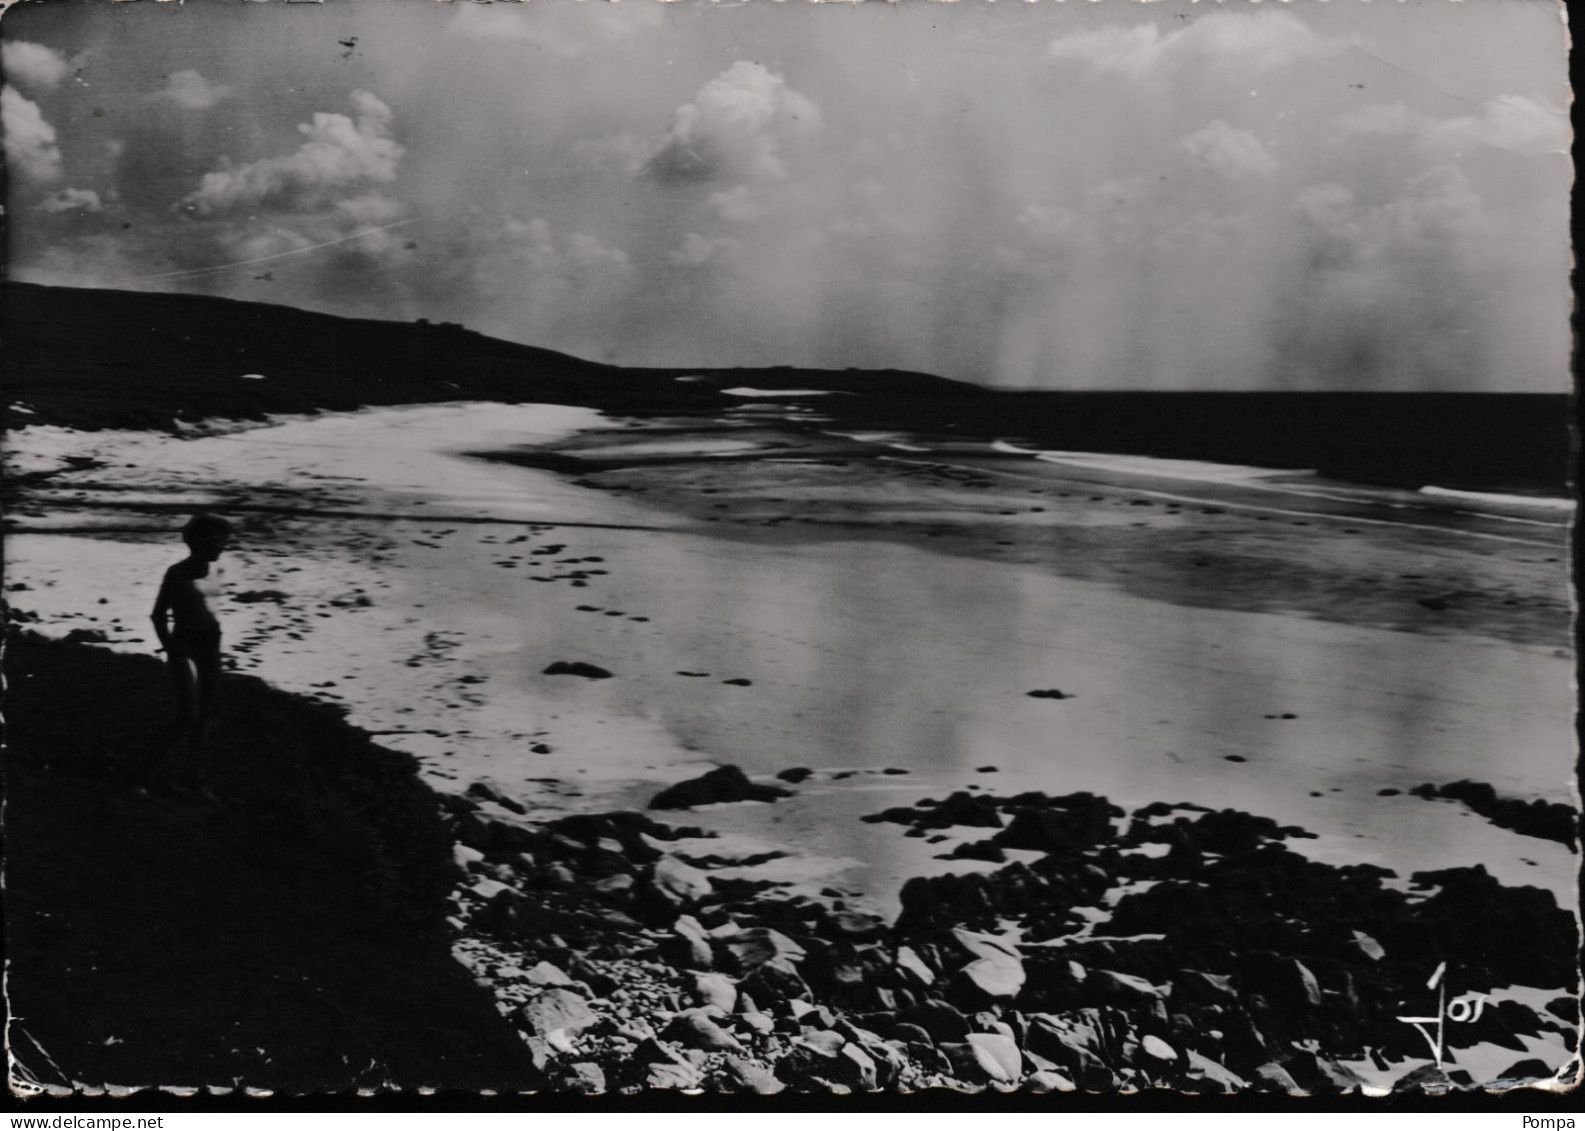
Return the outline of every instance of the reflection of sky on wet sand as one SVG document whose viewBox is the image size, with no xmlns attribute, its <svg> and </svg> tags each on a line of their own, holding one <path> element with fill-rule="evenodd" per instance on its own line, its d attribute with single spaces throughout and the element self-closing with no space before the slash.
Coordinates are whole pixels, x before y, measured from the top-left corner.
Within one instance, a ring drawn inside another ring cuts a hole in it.
<svg viewBox="0 0 1585 1131">
<path fill-rule="evenodd" d="M 831 541 L 738 531 L 729 539 L 636 497 L 579 488 L 550 473 L 441 455 L 486 418 L 505 432 L 515 418 L 450 406 L 371 413 L 191 442 L 135 438 L 146 488 L 201 477 L 290 485 L 311 468 L 365 511 L 417 515 L 411 522 L 300 519 L 279 524 L 270 544 L 239 543 L 231 565 L 240 587 L 282 587 L 303 610 L 362 586 L 375 595 L 373 608 L 304 619 L 299 642 L 263 631 L 280 610 L 251 604 L 227 609 L 228 640 L 263 632 L 247 670 L 304 694 L 333 679 L 358 724 L 375 730 L 440 728 L 445 734 L 381 738 L 421 756 L 432 781 L 454 789 L 483 774 L 532 794 L 547 777 L 610 802 L 641 806 L 662 782 L 723 762 L 765 775 L 790 767 L 910 770 L 907 776 L 819 774 L 784 803 L 697 811 L 688 821 L 807 850 L 881 894 L 921 871 L 974 866 L 929 859 L 944 849 L 857 817 L 974 784 L 994 793 L 1093 791 L 1129 808 L 1161 799 L 1240 808 L 1321 834 L 1294 847 L 1329 862 L 1372 861 L 1401 871 L 1482 863 L 1504 882 L 1544 884 L 1571 901 L 1573 863 L 1563 847 L 1496 830 L 1457 806 L 1376 792 L 1468 777 L 1520 796 L 1568 800 L 1570 663 L 1548 651 L 1479 638 L 1399 632 L 1274 613 L 1182 606 L 1030 564 L 990 561 L 877 538 Z M 80 611 L 86 593 L 108 593 L 126 624 L 142 624 L 146 601 L 124 591 L 129 560 L 153 578 L 174 545 L 24 535 L 11 542 L 11 577 L 58 582 L 27 597 L 44 612 Z M 524 526 L 447 525 L 438 514 L 502 514 L 638 525 L 646 529 L 551 528 L 513 545 Z M 564 557 L 604 570 L 581 587 L 530 581 Z M 609 681 L 542 674 L 553 660 L 584 660 L 616 673 Z M 436 631 L 457 642 L 439 659 L 410 665 Z M 539 419 L 546 436 L 583 421 Z M 1042 688 L 1061 688 L 1071 699 L 1030 698 Z M 123 441 L 104 435 L 81 441 L 113 450 Z"/>
</svg>

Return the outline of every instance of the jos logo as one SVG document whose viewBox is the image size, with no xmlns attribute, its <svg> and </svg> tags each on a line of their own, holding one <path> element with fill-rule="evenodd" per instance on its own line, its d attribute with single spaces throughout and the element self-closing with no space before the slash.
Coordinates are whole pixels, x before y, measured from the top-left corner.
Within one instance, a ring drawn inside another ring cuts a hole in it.
<svg viewBox="0 0 1585 1131">
<path fill-rule="evenodd" d="M 1446 1022 L 1473 1022 L 1479 1019 L 1486 1003 L 1490 1000 L 1487 994 L 1471 991 L 1448 1001 L 1445 976 L 1447 964 L 1442 961 L 1425 985 L 1438 991 L 1437 1012 L 1431 1016 L 1398 1016 L 1396 1020 L 1413 1025 L 1427 1041 L 1435 1064 L 1440 1068 L 1444 1058 L 1444 1039 Z M 1428 1026 L 1435 1026 L 1435 1037 Z"/>
</svg>

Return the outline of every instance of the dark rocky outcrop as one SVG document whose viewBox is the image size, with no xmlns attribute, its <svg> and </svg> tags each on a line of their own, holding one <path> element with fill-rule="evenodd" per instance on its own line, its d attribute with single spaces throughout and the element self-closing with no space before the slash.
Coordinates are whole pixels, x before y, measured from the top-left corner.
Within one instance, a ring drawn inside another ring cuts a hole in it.
<svg viewBox="0 0 1585 1131">
<path fill-rule="evenodd" d="M 1408 791 L 1417 796 L 1429 799 L 1439 797 L 1458 801 L 1499 827 L 1525 835 L 1557 842 L 1577 853 L 1579 836 L 1579 814 L 1572 806 L 1539 800 L 1528 801 L 1502 797 L 1488 784 L 1464 779 L 1439 786 L 1426 783 Z"/>
<path fill-rule="evenodd" d="M 6 852 L 7 990 L 13 1016 L 12 1047 L 22 1070 L 46 1085 L 76 1080 L 125 1084 L 251 1085 L 296 1093 L 385 1085 L 463 1088 L 530 1086 L 537 1078 L 523 1044 L 449 953 L 448 898 L 457 875 L 451 838 L 412 758 L 375 745 L 332 708 L 279 692 L 250 677 L 224 677 L 211 762 L 219 800 L 137 798 L 124 779 L 166 726 L 168 676 L 159 660 L 13 634 L 7 642 Z"/>
<path fill-rule="evenodd" d="M 745 801 L 772 802 L 792 795 L 792 791 L 778 787 L 755 783 L 737 766 L 727 765 L 707 772 L 699 777 L 673 785 L 655 796 L 649 803 L 649 809 L 667 810 L 684 809 L 700 805 Z"/>
</svg>

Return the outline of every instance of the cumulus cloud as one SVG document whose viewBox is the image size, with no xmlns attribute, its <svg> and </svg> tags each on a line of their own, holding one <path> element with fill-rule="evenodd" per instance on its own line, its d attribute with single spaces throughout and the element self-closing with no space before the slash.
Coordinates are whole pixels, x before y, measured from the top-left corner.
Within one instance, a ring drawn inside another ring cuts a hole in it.
<svg viewBox="0 0 1585 1131">
<path fill-rule="evenodd" d="M 56 214 L 69 212 L 96 213 L 102 211 L 103 206 L 100 196 L 95 190 L 65 187 L 47 197 L 35 207 L 39 210 L 51 214 Z"/>
<path fill-rule="evenodd" d="M 1493 213 L 1460 167 L 1447 162 L 1408 177 L 1392 192 L 1364 195 L 1334 181 L 1313 185 L 1298 193 L 1292 205 L 1308 244 L 1307 270 L 1301 278 L 1304 318 L 1288 328 L 1289 340 L 1277 343 L 1278 350 L 1296 350 L 1319 375 L 1334 385 L 1455 388 L 1494 363 L 1489 354 L 1496 307 L 1479 280 L 1512 270 L 1513 256 L 1530 257 L 1523 233 L 1501 214 Z"/>
<path fill-rule="evenodd" d="M 627 252 L 591 232 L 563 230 L 544 218 L 505 217 L 474 208 L 455 218 L 442 261 L 433 264 L 421 288 L 441 300 L 433 308 L 488 333 L 503 333 L 550 348 L 597 356 L 610 349 L 621 311 L 631 303 L 638 273 Z"/>
<path fill-rule="evenodd" d="M 540 217 L 526 222 L 514 219 L 506 222 L 498 233 L 509 255 L 526 267 L 530 279 L 545 283 L 562 284 L 589 282 L 595 276 L 625 275 L 632 269 L 629 257 L 619 249 L 609 247 L 596 237 L 585 233 L 574 232 L 562 239 L 557 239 L 549 223 Z"/>
<path fill-rule="evenodd" d="M 1547 153 L 1566 154 L 1570 149 L 1571 133 L 1567 114 L 1562 110 L 1519 95 L 1507 94 L 1488 100 L 1477 115 L 1458 117 L 1443 123 L 1434 131 L 1438 140 L 1466 138 L 1480 143 L 1529 155 Z"/>
<path fill-rule="evenodd" d="M 1046 58 L 1055 61 L 1073 61 L 1087 64 L 1092 74 L 1114 73 L 1137 79 L 1151 72 L 1159 63 L 1169 44 L 1184 33 L 1176 32 L 1163 36 L 1153 23 L 1129 28 L 1114 25 L 1060 36 L 1048 43 Z"/>
<path fill-rule="evenodd" d="M 1224 120 L 1216 119 L 1203 128 L 1185 137 L 1178 147 L 1193 162 L 1233 181 L 1271 176 L 1277 168 L 1277 163 L 1253 133 L 1232 126 Z"/>
<path fill-rule="evenodd" d="M 56 130 L 43 116 L 37 104 L 24 97 L 11 86 L 0 87 L 0 123 L 4 130 L 4 152 L 10 167 L 29 180 L 41 183 L 57 180 L 62 173 L 62 155 L 56 144 Z"/>
<path fill-rule="evenodd" d="M 711 193 L 706 205 L 722 219 L 734 223 L 750 223 L 766 217 L 770 207 L 745 185 L 736 185 L 730 189 Z"/>
<path fill-rule="evenodd" d="M 518 0 L 484 4 L 472 3 L 456 5 L 446 30 L 447 34 L 484 43 L 526 46 L 560 58 L 573 58 L 587 53 L 593 48 L 642 33 L 658 25 L 663 18 L 662 8 L 651 0 L 622 6 L 604 3 L 587 5 L 531 4 Z"/>
<path fill-rule="evenodd" d="M 204 175 L 197 190 L 185 196 L 179 205 L 191 215 L 202 217 L 222 216 L 260 207 L 291 211 L 312 211 L 334 206 L 347 193 L 393 182 L 404 148 L 391 137 L 392 112 L 386 104 L 369 92 L 358 90 L 351 95 L 356 119 L 342 114 L 321 112 L 297 128 L 307 139 L 296 151 L 240 165 L 227 164 L 221 169 Z"/>
<path fill-rule="evenodd" d="M 1090 246 L 1095 236 L 1095 226 L 1091 220 L 1071 207 L 1041 203 L 1030 203 L 1020 210 L 1013 222 L 1013 240 L 995 246 L 993 253 L 999 267 L 1016 272 L 1033 271 L 1040 272 L 1072 264 L 1073 257 Z"/>
<path fill-rule="evenodd" d="M 1484 215 L 1483 201 L 1460 166 L 1449 163 L 1430 168 L 1405 180 L 1402 193 L 1389 201 L 1362 202 L 1351 189 L 1331 182 L 1311 186 L 1297 195 L 1293 208 L 1312 229 L 1345 250 L 1352 261 L 1364 261 L 1388 258 L 1411 247 L 1428 248 L 1480 233 Z"/>
<path fill-rule="evenodd" d="M 64 57 L 47 46 L 23 40 L 7 40 L 0 47 L 0 62 L 7 81 L 45 89 L 54 89 L 68 73 L 69 65 Z"/>
<path fill-rule="evenodd" d="M 615 172 L 625 176 L 637 175 L 644 167 L 654 152 L 654 142 L 630 133 L 621 133 L 601 137 L 581 139 L 573 143 L 569 152 L 570 162 L 580 169 L 593 173 Z"/>
<path fill-rule="evenodd" d="M 1287 12 L 1267 11 L 1252 14 L 1217 12 L 1197 20 L 1180 29 L 1164 33 L 1154 23 L 1127 27 L 1115 25 L 1059 36 L 1048 44 L 1045 57 L 1051 61 L 1084 63 L 1091 75 L 1113 74 L 1138 80 L 1168 67 L 1195 60 L 1218 64 L 1235 63 L 1256 70 L 1277 70 L 1301 61 L 1324 57 L 1341 48 L 1341 41 L 1317 33 L 1308 24 Z"/>
<path fill-rule="evenodd" d="M 1412 138 L 1415 145 L 1425 149 L 1453 149 L 1475 143 L 1528 156 L 1569 152 L 1571 136 L 1566 112 L 1525 96 L 1505 94 L 1486 100 L 1476 113 L 1440 119 L 1398 103 L 1369 105 L 1339 119 L 1341 130 L 1336 142 L 1358 135 L 1404 136 Z"/>
<path fill-rule="evenodd" d="M 685 237 L 683 244 L 668 255 L 668 262 L 677 267 L 695 269 L 730 261 L 741 253 L 743 246 L 740 240 L 729 237 L 708 237 L 690 231 Z"/>
<path fill-rule="evenodd" d="M 693 100 L 676 109 L 671 128 L 646 167 L 651 175 L 663 181 L 760 180 L 781 180 L 789 176 L 783 151 L 821 131 L 822 123 L 820 108 L 774 73 L 757 63 L 740 61 L 704 85 Z"/>
<path fill-rule="evenodd" d="M 199 110 L 209 109 L 233 94 L 233 88 L 227 85 L 211 81 L 195 70 L 187 69 L 170 74 L 163 87 L 152 93 L 150 97 L 172 102 L 186 109 Z"/>
<path fill-rule="evenodd" d="M 1356 135 L 1411 135 L 1425 130 L 1436 121 L 1429 115 L 1412 109 L 1402 103 L 1373 103 L 1345 114 L 1337 120 L 1342 132 L 1334 141 L 1341 141 Z"/>
</svg>

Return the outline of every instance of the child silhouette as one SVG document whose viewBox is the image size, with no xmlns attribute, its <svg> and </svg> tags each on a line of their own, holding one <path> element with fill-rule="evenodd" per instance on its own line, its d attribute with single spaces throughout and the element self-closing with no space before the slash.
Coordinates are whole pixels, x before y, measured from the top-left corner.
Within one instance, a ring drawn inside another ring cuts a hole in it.
<svg viewBox="0 0 1585 1131">
<path fill-rule="evenodd" d="M 204 754 L 221 664 L 221 628 L 212 606 L 222 580 L 216 563 L 228 545 L 233 530 L 231 522 L 210 512 L 193 515 L 181 533 L 190 555 L 166 570 L 152 615 L 154 629 L 165 652 L 177 700 L 177 720 L 145 770 L 145 785 L 155 769 L 169 763 L 178 749 L 186 746 L 185 784 L 207 798 L 212 798 L 205 779 L 207 770 Z"/>
</svg>

